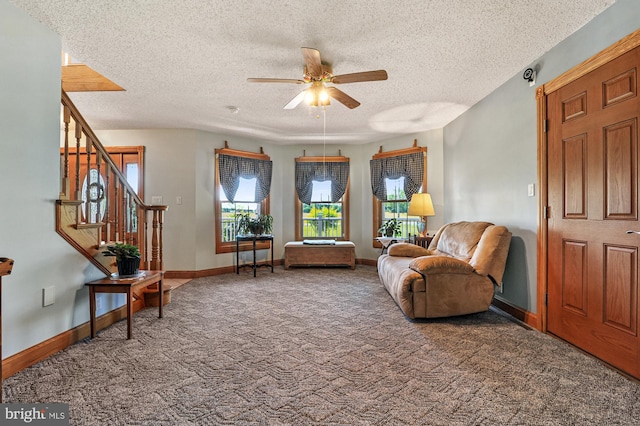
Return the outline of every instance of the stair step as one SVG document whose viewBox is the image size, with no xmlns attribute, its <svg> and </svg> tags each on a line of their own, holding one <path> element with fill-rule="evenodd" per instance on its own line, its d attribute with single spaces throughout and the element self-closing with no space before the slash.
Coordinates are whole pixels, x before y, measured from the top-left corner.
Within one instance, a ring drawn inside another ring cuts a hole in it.
<svg viewBox="0 0 640 426">
<path fill-rule="evenodd" d="M 63 199 L 59 199 L 55 202 L 59 205 L 81 205 L 85 202 L 82 200 L 75 200 Z"/>
</svg>

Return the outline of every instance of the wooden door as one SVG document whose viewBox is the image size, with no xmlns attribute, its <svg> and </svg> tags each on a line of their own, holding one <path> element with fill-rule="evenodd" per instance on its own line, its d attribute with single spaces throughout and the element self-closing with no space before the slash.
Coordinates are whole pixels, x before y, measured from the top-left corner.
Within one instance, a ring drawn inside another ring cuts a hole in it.
<svg viewBox="0 0 640 426">
<path fill-rule="evenodd" d="M 637 95 L 640 48 L 636 48 L 549 94 L 547 98 L 548 124 L 548 289 L 547 330 L 632 375 L 640 377 L 640 341 L 638 337 L 638 257 L 640 235 L 628 234 L 628 230 L 640 230 L 638 219 L 638 120 L 640 101 Z"/>
<path fill-rule="evenodd" d="M 138 242 L 137 226 L 121 226 L 132 218 L 125 213 L 115 198 L 121 196 L 122 191 L 116 188 L 115 180 L 106 172 L 107 168 L 103 159 L 99 160 L 93 151 L 89 159 L 84 148 L 80 148 L 80 155 L 76 155 L 76 149 L 69 148 L 69 169 L 74 176 L 77 166 L 79 171 L 78 184 L 75 179 L 70 179 L 70 188 L 72 192 L 80 190 L 81 194 L 80 198 L 85 201 L 81 209 L 82 221 L 90 223 L 102 222 L 106 224 L 102 234 L 105 241 L 125 241 L 136 246 Z M 111 158 L 141 199 L 144 199 L 144 178 L 144 146 L 135 146 L 133 147 L 105 147 Z M 85 205 L 88 198 L 90 205 Z M 64 155 L 63 148 L 60 155 Z"/>
</svg>

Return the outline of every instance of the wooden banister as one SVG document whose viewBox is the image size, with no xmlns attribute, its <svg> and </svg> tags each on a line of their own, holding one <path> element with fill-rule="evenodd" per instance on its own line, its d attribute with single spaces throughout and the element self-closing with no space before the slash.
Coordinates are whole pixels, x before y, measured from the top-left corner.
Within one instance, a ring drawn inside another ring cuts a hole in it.
<svg viewBox="0 0 640 426">
<path fill-rule="evenodd" d="M 62 91 L 64 145 L 61 154 L 61 191 L 58 205 L 74 205 L 76 209 L 75 224 L 71 226 L 59 222 L 57 229 L 75 248 L 85 247 L 86 257 L 93 260 L 100 257 L 101 244 L 116 242 L 123 242 L 139 246 L 142 255 L 141 268 L 148 269 L 161 270 L 163 265 L 162 229 L 167 206 L 146 205 L 128 182 L 122 170 L 118 167 L 66 93 Z M 103 265 L 102 270 L 108 273 L 112 258 L 95 262 Z M 71 152 L 69 147 L 70 131 L 75 139 L 75 152 Z M 95 227 L 93 241 L 89 242 L 86 229 Z M 152 234 L 150 239 L 147 235 L 147 225 L 150 215 L 152 223 Z M 58 218 L 66 218 L 71 216 L 71 212 L 59 212 Z M 70 236 L 76 233 L 72 228 L 85 230 L 83 235 Z M 70 157 L 75 158 L 75 170 L 70 170 Z M 86 176 L 83 184 L 82 165 Z"/>
</svg>

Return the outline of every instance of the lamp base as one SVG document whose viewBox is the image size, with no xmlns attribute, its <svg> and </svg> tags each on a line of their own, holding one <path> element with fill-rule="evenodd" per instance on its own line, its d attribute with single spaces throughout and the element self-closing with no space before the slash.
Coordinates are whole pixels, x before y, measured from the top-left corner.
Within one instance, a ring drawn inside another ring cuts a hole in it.
<svg viewBox="0 0 640 426">
<path fill-rule="evenodd" d="M 419 236 L 421 237 L 425 237 L 427 232 L 426 226 L 426 222 L 425 217 L 421 217 L 420 221 L 418 224 L 418 228 Z"/>
</svg>

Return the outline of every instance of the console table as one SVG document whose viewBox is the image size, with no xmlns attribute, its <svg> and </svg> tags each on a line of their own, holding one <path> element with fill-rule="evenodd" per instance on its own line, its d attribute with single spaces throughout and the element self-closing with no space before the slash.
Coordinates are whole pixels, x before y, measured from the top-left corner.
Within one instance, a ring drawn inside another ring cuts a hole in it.
<svg viewBox="0 0 640 426">
<path fill-rule="evenodd" d="M 2 276 L 11 274 L 14 261 L 8 258 L 0 257 L 0 404 L 2 401 L 2 390 L 1 386 L 2 378 L 2 361 L 1 357 L 2 351 L 2 334 L 1 311 L 1 298 L 2 280 Z"/>
<path fill-rule="evenodd" d="M 240 268 L 248 266 L 253 268 L 253 276 L 256 277 L 256 271 L 258 266 L 264 266 L 271 267 L 271 271 L 273 274 L 274 258 L 274 252 L 273 235 L 253 235 L 249 236 L 236 236 L 236 271 L 239 275 Z M 256 260 L 256 241 L 269 241 L 271 249 L 271 261 L 269 265 L 269 263 L 257 265 Z M 239 260 L 239 254 L 240 242 L 252 242 L 253 258 L 253 263 L 251 264 L 240 265 Z"/>
<path fill-rule="evenodd" d="M 125 293 L 127 297 L 127 339 L 132 339 L 133 295 L 133 290 L 146 287 L 153 284 L 158 283 L 158 294 L 159 318 L 163 318 L 163 271 L 146 270 L 139 272 L 137 276 L 120 278 L 116 275 L 93 281 L 84 284 L 90 288 L 90 318 L 91 338 L 96 337 L 96 321 L 95 317 L 96 311 L 96 293 Z"/>
</svg>

